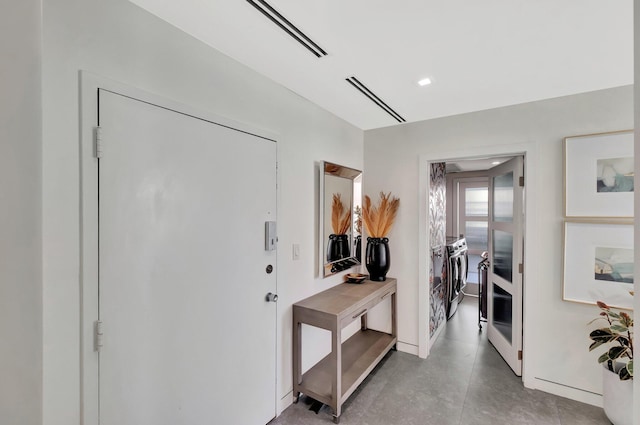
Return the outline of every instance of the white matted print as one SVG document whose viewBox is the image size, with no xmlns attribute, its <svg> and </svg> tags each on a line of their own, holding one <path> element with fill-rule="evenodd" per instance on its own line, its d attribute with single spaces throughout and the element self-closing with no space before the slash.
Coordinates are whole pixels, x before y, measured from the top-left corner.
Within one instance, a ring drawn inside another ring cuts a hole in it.
<svg viewBox="0 0 640 425">
<path fill-rule="evenodd" d="M 565 160 L 564 164 L 565 180 L 565 217 L 633 217 L 633 193 L 634 189 L 633 158 L 633 131 L 622 131 L 618 132 L 565 138 L 564 143 Z"/>
<path fill-rule="evenodd" d="M 626 309 L 632 309 L 633 297 L 628 293 L 634 289 L 633 276 L 633 224 L 622 224 L 566 221 L 564 232 L 564 271 L 563 300 L 593 304 L 600 300 L 611 306 Z"/>
</svg>

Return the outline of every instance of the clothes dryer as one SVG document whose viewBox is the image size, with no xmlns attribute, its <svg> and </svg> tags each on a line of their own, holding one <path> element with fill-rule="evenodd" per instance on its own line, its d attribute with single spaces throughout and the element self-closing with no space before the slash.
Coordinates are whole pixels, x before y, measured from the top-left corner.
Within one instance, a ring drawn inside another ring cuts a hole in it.
<svg viewBox="0 0 640 425">
<path fill-rule="evenodd" d="M 468 274 L 468 249 L 466 240 L 462 234 L 458 237 L 447 237 L 445 247 L 446 278 L 446 284 L 447 292 L 445 300 L 446 304 L 447 320 L 455 314 L 458 304 L 464 296 L 463 291 L 465 287 Z"/>
</svg>

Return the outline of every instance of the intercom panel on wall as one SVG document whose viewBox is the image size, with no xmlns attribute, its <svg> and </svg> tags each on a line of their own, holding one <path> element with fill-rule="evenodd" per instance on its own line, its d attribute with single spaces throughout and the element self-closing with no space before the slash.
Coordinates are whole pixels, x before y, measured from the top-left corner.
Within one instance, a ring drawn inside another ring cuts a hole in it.
<svg viewBox="0 0 640 425">
<path fill-rule="evenodd" d="M 266 221 L 265 224 L 265 250 L 268 251 L 276 250 L 277 243 L 276 222 L 274 221 Z"/>
</svg>

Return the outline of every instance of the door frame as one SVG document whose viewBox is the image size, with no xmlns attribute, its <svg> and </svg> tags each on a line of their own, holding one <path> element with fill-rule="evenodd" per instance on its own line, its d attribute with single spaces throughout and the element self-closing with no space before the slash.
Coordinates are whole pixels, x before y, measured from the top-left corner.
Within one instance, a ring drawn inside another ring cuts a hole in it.
<svg viewBox="0 0 640 425">
<path fill-rule="evenodd" d="M 174 100 L 133 87 L 87 71 L 79 71 L 80 88 L 79 104 L 80 196 L 80 250 L 79 254 L 80 298 L 80 401 L 81 423 L 85 425 L 99 425 L 98 355 L 94 348 L 95 323 L 98 317 L 99 242 L 98 237 L 98 161 L 95 155 L 94 137 L 98 119 L 98 88 L 182 113 L 277 142 L 279 136 L 275 133 L 250 126 Z M 275 369 L 274 408 L 279 411 L 278 387 L 281 365 L 276 361 Z M 276 209 L 280 202 L 280 173 L 276 173 Z M 279 332 L 276 319 L 276 359 L 280 359 Z M 279 279 L 278 272 L 280 268 L 276 257 L 276 283 Z M 278 157 L 278 146 L 276 142 L 276 162 Z"/>
<path fill-rule="evenodd" d="M 533 286 L 526 283 L 538 281 L 538 269 L 541 265 L 537 251 L 539 244 L 535 230 L 538 225 L 534 207 L 538 202 L 537 174 L 538 164 L 538 145 L 534 142 L 520 144 L 500 145 L 475 147 L 445 152 L 436 152 L 429 154 L 420 155 L 419 160 L 419 264 L 419 288 L 418 295 L 419 321 L 418 325 L 419 339 L 418 353 L 421 358 L 426 358 L 431 350 L 428 325 L 430 316 L 430 296 L 428 276 L 431 247 L 430 240 L 427 233 L 430 225 L 430 216 L 428 212 L 430 185 L 429 175 L 431 163 L 484 158 L 494 156 L 525 156 L 525 188 L 526 192 L 524 234 L 523 311 L 523 356 L 522 379 L 526 388 L 536 388 L 533 366 L 535 362 L 532 358 L 535 354 L 533 329 L 532 325 L 536 316 L 536 295 Z"/>
</svg>

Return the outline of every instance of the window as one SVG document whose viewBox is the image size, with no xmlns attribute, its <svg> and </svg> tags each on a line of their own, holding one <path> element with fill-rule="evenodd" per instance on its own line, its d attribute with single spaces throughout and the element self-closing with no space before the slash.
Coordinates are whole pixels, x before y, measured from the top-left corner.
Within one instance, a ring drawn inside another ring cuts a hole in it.
<svg viewBox="0 0 640 425">
<path fill-rule="evenodd" d="M 454 214 L 455 218 L 454 229 L 457 234 L 463 234 L 467 240 L 469 259 L 469 267 L 468 282 L 473 283 L 479 283 L 477 269 L 478 264 L 481 260 L 481 253 L 488 250 L 488 182 L 487 178 L 469 177 L 471 178 L 459 178 L 454 181 Z"/>
</svg>

